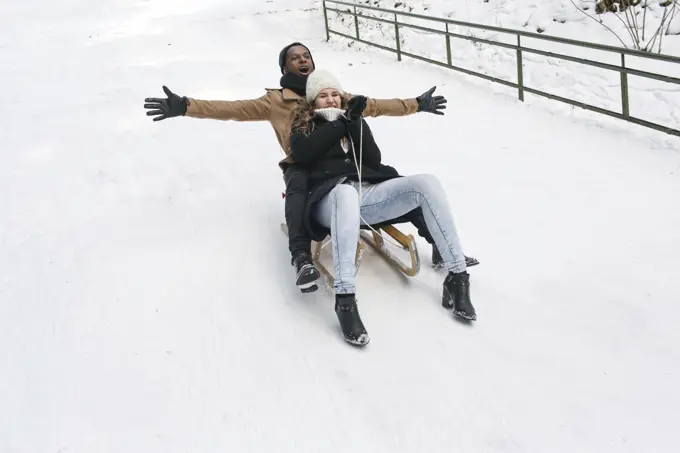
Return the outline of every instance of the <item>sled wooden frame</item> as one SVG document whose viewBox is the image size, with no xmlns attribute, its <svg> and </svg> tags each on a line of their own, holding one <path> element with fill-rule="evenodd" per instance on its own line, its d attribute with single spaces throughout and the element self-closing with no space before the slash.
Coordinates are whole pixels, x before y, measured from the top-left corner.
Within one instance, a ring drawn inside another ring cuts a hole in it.
<svg viewBox="0 0 680 453">
<path fill-rule="evenodd" d="M 360 236 L 364 241 L 370 245 L 397 270 L 410 277 L 416 276 L 420 270 L 420 260 L 414 236 L 410 234 L 406 235 L 393 225 L 386 225 L 375 229 L 369 233 L 366 229 L 361 231 Z M 411 264 L 407 265 L 398 257 L 393 254 L 388 247 L 383 237 L 383 233 L 387 234 L 395 240 L 403 250 L 408 251 L 410 256 Z"/>
<path fill-rule="evenodd" d="M 355 257 L 355 264 L 358 273 L 366 243 L 373 247 L 393 268 L 407 276 L 412 277 L 416 276 L 420 270 L 420 260 L 416 242 L 414 236 L 410 234 L 406 235 L 393 225 L 383 225 L 369 232 L 367 226 L 363 226 L 360 234 L 360 238 L 357 242 L 357 249 Z M 332 241 L 329 235 L 320 242 L 312 241 L 312 257 L 315 265 L 325 279 L 328 287 L 332 290 L 334 283 L 334 277 L 332 272 L 321 263 L 320 256 L 322 249 Z M 387 234 L 397 242 L 402 249 L 409 252 L 411 263 L 408 265 L 390 251 L 383 234 Z M 288 236 L 288 229 L 286 223 L 281 223 L 281 230 Z"/>
</svg>

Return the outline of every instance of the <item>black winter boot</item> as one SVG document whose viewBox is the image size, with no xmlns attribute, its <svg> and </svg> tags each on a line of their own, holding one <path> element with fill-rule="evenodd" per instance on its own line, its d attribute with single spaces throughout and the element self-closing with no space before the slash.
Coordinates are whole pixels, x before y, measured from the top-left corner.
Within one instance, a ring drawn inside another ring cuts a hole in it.
<svg viewBox="0 0 680 453">
<path fill-rule="evenodd" d="M 453 308 L 453 314 L 467 320 L 473 321 L 477 319 L 475 310 L 470 299 L 470 290 L 469 275 L 467 272 L 455 273 L 449 272 L 444 282 L 443 287 L 442 305 L 446 308 Z"/>
<path fill-rule="evenodd" d="M 354 294 L 336 294 L 335 309 L 341 328 L 345 340 L 353 345 L 364 346 L 369 343 L 370 339 L 359 315 L 356 299 Z"/>
<path fill-rule="evenodd" d="M 443 269 L 443 261 L 441 256 L 436 246 L 434 244 L 432 247 L 432 259 L 431 257 L 432 266 L 435 270 L 439 270 Z M 479 261 L 473 257 L 469 257 L 464 255 L 466 263 L 466 267 L 470 267 L 478 265 Z"/>
<path fill-rule="evenodd" d="M 296 268 L 296 284 L 304 294 L 316 291 L 319 288 L 315 282 L 321 277 L 313 262 L 311 254 L 307 252 L 297 252 L 292 259 L 292 263 Z"/>
<path fill-rule="evenodd" d="M 432 247 L 432 256 L 431 260 L 432 262 L 432 266 L 435 270 L 439 270 L 443 268 L 443 260 L 439 252 L 437 247 L 434 245 Z"/>
</svg>

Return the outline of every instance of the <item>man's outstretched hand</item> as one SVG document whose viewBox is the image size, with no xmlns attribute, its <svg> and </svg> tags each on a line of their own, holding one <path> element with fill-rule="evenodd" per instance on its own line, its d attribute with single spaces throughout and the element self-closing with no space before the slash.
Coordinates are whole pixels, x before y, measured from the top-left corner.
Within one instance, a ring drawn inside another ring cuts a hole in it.
<svg viewBox="0 0 680 453">
<path fill-rule="evenodd" d="M 152 121 L 159 121 L 171 117 L 182 116 L 185 114 L 187 107 L 187 97 L 181 97 L 173 93 L 165 86 L 162 86 L 163 90 L 167 96 L 167 99 L 159 98 L 146 98 L 145 101 L 144 108 L 149 109 L 146 114 L 148 116 L 156 116 Z"/>
<path fill-rule="evenodd" d="M 416 99 L 418 103 L 418 112 L 427 112 L 439 115 L 443 115 L 444 113 L 442 110 L 446 109 L 446 105 L 447 101 L 445 97 L 440 95 L 432 97 L 432 93 L 435 91 L 436 87 L 432 87 L 432 88 L 418 97 Z"/>
</svg>

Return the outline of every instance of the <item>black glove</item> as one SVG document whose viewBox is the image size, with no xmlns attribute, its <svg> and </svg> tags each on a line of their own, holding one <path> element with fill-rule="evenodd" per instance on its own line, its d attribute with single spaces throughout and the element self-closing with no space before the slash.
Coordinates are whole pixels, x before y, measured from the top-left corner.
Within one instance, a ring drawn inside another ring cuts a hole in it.
<svg viewBox="0 0 680 453">
<path fill-rule="evenodd" d="M 182 116 L 185 114 L 187 107 L 187 97 L 181 97 L 173 93 L 165 86 L 162 86 L 163 90 L 168 97 L 167 99 L 157 98 L 146 98 L 145 101 L 144 108 L 153 110 L 147 111 L 146 116 L 158 116 L 152 120 L 154 121 L 159 121 L 171 117 Z"/>
<path fill-rule="evenodd" d="M 346 113 L 345 111 L 345 116 L 349 122 L 353 122 L 359 120 L 367 104 L 367 97 L 359 95 L 351 98 L 348 103 Z"/>
<path fill-rule="evenodd" d="M 432 88 L 418 97 L 416 99 L 418 103 L 418 112 L 426 112 L 433 113 L 438 115 L 442 115 L 445 113 L 442 110 L 446 109 L 446 105 L 447 101 L 444 96 L 437 95 L 439 96 L 432 97 L 432 93 L 435 91 L 436 87 L 432 87 Z"/>
</svg>

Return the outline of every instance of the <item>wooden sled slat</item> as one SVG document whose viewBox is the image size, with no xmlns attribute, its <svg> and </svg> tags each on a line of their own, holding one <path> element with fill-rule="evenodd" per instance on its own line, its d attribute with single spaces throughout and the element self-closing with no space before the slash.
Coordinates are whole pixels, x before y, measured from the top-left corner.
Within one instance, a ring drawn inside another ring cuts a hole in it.
<svg viewBox="0 0 680 453">
<path fill-rule="evenodd" d="M 410 277 L 416 276 L 420 270 L 420 261 L 416 243 L 414 236 L 410 234 L 406 235 L 393 225 L 389 225 L 379 228 L 377 233 L 373 231 L 361 230 L 360 234 L 360 238 L 357 242 L 357 248 L 355 260 L 356 269 L 358 273 L 366 243 L 373 247 L 394 269 Z M 315 265 L 325 279 L 328 289 L 332 292 L 334 284 L 334 279 L 333 272 L 326 267 L 321 261 L 320 257 L 322 249 L 332 241 L 328 235 L 322 242 L 312 241 L 312 258 Z M 391 252 L 387 243 L 382 235 L 385 233 L 391 237 L 399 244 L 402 249 L 409 252 L 411 264 L 407 264 Z M 288 236 L 288 229 L 286 223 L 281 223 L 281 230 Z"/>
<path fill-rule="evenodd" d="M 333 273 L 320 261 L 320 255 L 323 248 L 331 242 L 330 236 L 327 236 L 322 242 L 312 241 L 312 258 L 315 265 L 321 274 L 325 278 L 328 289 L 332 292 L 334 284 L 334 278 Z M 355 266 L 358 273 L 361 262 L 361 258 L 365 249 L 365 245 L 361 240 L 357 240 L 357 248 L 355 256 Z M 286 223 L 281 223 L 281 229 L 288 237 L 288 229 Z"/>
<path fill-rule="evenodd" d="M 325 278 L 329 289 L 332 290 L 334 285 L 334 276 L 332 271 L 331 271 L 321 262 L 320 255 L 322 248 L 330 243 L 330 237 L 328 237 L 321 243 L 314 241 L 312 243 L 312 255 L 313 261 L 317 268 Z M 361 241 L 357 241 L 357 248 L 355 256 L 355 263 L 356 271 L 358 272 L 361 262 L 362 255 L 366 245 Z"/>
<path fill-rule="evenodd" d="M 392 225 L 379 228 L 377 234 L 374 230 L 370 232 L 362 230 L 360 235 L 364 242 L 370 245 L 397 270 L 410 277 L 414 277 L 419 273 L 420 267 L 420 261 L 416 243 L 413 235 L 406 235 L 397 228 Z M 386 233 L 396 241 L 405 250 L 409 252 L 411 263 L 408 265 L 390 251 L 387 244 L 382 236 L 383 232 Z"/>
</svg>

